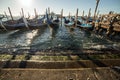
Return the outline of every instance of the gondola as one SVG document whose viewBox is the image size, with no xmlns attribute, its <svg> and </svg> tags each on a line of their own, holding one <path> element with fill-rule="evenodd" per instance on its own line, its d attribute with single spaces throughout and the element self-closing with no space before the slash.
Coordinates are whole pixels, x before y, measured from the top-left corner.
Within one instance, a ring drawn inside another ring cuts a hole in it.
<svg viewBox="0 0 120 80">
<path fill-rule="evenodd" d="M 86 19 L 82 17 L 81 16 L 81 20 L 78 20 L 77 23 L 77 27 L 78 27 L 85 30 L 93 30 L 93 25 L 92 20 L 93 22 L 92 18 L 88 19 Z"/>
<path fill-rule="evenodd" d="M 88 23 L 84 23 L 80 25 L 78 24 L 77 23 L 77 27 L 81 27 L 79 28 L 87 30 L 92 30 L 93 28 L 92 24 Z"/>
<path fill-rule="evenodd" d="M 54 28 L 55 27 L 59 27 L 59 23 L 60 23 L 58 16 L 57 19 L 55 19 L 51 20 L 49 25 L 51 25 L 49 26 Z"/>
<path fill-rule="evenodd" d="M 75 25 L 75 24 L 74 20 L 66 19 L 64 16 L 64 25 L 67 27 L 74 27 Z"/>
<path fill-rule="evenodd" d="M 39 19 L 35 21 L 29 20 L 28 20 L 25 18 L 21 18 L 18 20 L 16 20 L 12 21 L 14 20 L 10 20 L 3 22 L 1 20 L 0 29 L 3 30 L 16 30 L 21 29 L 19 30 L 28 29 L 40 29 L 40 28 L 48 25 L 45 23 L 43 23 L 44 18 Z"/>
<path fill-rule="evenodd" d="M 50 28 L 56 29 L 60 26 L 59 25 L 60 22 L 58 16 L 57 19 L 53 19 L 52 15 L 51 18 L 49 17 L 50 15 L 49 16 L 46 9 L 46 20 L 47 18 L 46 22 Z"/>
<path fill-rule="evenodd" d="M 26 22 L 30 29 L 41 29 L 43 27 L 47 27 L 48 26 L 47 23 L 44 22 L 45 16 L 42 17 L 42 18 L 34 20 L 26 20 Z"/>
</svg>

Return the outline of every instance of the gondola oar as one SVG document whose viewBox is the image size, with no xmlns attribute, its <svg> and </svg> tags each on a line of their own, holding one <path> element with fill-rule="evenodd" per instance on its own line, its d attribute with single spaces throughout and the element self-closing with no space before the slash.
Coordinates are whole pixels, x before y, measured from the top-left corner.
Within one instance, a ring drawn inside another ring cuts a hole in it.
<svg viewBox="0 0 120 80">
<path fill-rule="evenodd" d="M 29 29 L 28 22 L 26 19 L 26 18 L 23 17 L 23 22 L 24 22 L 27 29 Z"/>
<path fill-rule="evenodd" d="M 0 20 L 0 24 L 2 28 L 5 28 L 3 29 L 7 31 L 6 27 L 3 25 L 2 20 Z"/>
<path fill-rule="evenodd" d="M 8 17 L 5 11 L 4 12 L 4 13 L 8 21 Z"/>
<path fill-rule="evenodd" d="M 21 8 L 22 12 L 22 15 L 23 21 L 27 29 L 29 29 L 28 22 L 24 16 L 24 12 L 23 8 Z"/>
</svg>

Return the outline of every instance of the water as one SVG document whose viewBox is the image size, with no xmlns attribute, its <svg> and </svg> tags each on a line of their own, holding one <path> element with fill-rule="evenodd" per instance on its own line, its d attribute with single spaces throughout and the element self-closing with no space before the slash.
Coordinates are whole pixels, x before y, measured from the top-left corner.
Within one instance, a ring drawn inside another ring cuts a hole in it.
<svg viewBox="0 0 120 80">
<path fill-rule="evenodd" d="M 62 26 L 61 28 L 61 25 L 58 29 L 54 30 L 48 27 L 43 29 L 29 30 L 24 30 L 20 31 L 22 30 L 8 31 L 0 32 L 0 52 L 6 53 L 4 52 L 17 52 L 26 50 L 35 51 L 33 52 L 37 51 L 54 50 L 58 50 L 62 51 L 67 50 L 76 50 L 93 49 L 97 49 L 99 50 L 108 48 L 111 49 L 115 49 L 119 50 L 120 48 L 120 42 L 118 42 L 112 41 L 103 37 L 89 32 L 90 31 L 85 31 L 78 28 L 71 28 Z"/>
</svg>

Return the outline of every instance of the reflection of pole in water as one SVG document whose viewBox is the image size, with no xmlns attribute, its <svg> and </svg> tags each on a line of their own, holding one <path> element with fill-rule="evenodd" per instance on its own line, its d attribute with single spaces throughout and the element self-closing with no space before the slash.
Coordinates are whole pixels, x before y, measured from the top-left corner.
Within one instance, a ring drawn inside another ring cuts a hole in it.
<svg viewBox="0 0 120 80">
<path fill-rule="evenodd" d="M 75 31 L 75 28 L 73 27 L 67 27 L 67 29 L 70 34 L 70 35 L 74 35 L 75 33 L 74 29 Z"/>
<path fill-rule="evenodd" d="M 82 44 L 81 42 L 81 50 L 83 50 L 83 40 L 81 40 Z"/>
<path fill-rule="evenodd" d="M 50 29 L 50 34 L 51 38 L 55 38 L 56 35 L 58 30 L 59 29 L 55 28 L 57 29 L 49 27 Z"/>
<path fill-rule="evenodd" d="M 74 27 L 66 27 L 68 31 L 69 31 L 72 35 L 75 29 L 74 28 Z"/>
<path fill-rule="evenodd" d="M 69 31 L 72 33 L 74 32 L 74 28 L 72 27 L 68 29 L 70 30 Z"/>
</svg>

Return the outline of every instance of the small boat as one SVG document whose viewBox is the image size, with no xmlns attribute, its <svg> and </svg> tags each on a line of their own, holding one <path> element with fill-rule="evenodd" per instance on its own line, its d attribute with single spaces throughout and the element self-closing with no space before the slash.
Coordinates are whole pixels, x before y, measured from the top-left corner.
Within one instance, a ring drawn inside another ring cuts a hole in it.
<svg viewBox="0 0 120 80">
<path fill-rule="evenodd" d="M 74 20 L 66 19 L 64 16 L 64 25 L 67 27 L 74 27 L 75 25 L 75 24 Z"/>
<path fill-rule="evenodd" d="M 49 16 L 51 15 L 48 15 L 47 10 L 46 11 L 46 20 L 47 18 L 46 23 L 47 23 L 49 27 L 54 28 L 58 28 L 59 27 L 59 23 L 60 23 L 58 16 L 57 19 L 53 19 L 52 15 L 50 20 Z"/>
<path fill-rule="evenodd" d="M 33 20 L 27 20 L 29 21 L 25 20 L 25 24 L 26 22 L 28 26 L 30 29 L 41 29 L 41 27 L 47 27 L 47 23 L 44 22 L 45 16 L 39 19 Z"/>
<path fill-rule="evenodd" d="M 92 19 L 91 18 L 89 19 L 88 20 L 82 17 L 81 16 L 81 20 L 78 20 L 77 23 L 77 27 L 82 28 L 80 29 L 91 30 L 93 29 Z"/>
<path fill-rule="evenodd" d="M 21 18 L 18 20 L 16 20 L 12 21 L 14 20 L 10 20 L 3 22 L 1 21 L 0 29 L 5 30 L 16 30 L 21 29 L 19 30 L 28 29 L 39 29 L 44 26 L 48 26 L 47 25 L 46 23 L 43 23 L 44 18 L 39 19 L 35 21 L 29 20 L 28 20 L 25 18 Z"/>
<path fill-rule="evenodd" d="M 80 25 L 78 24 L 76 25 L 82 29 L 88 30 L 92 30 L 93 28 L 92 24 L 88 23 L 85 23 Z"/>
<path fill-rule="evenodd" d="M 51 23 L 49 25 L 52 27 L 59 27 L 59 23 L 60 23 L 58 16 L 57 19 L 51 20 Z"/>
<path fill-rule="evenodd" d="M 66 28 L 67 27 L 71 27 L 74 26 L 75 23 L 72 21 L 68 23 L 65 23 Z"/>
<path fill-rule="evenodd" d="M 25 23 L 20 21 L 21 19 L 17 20 L 12 21 L 14 20 L 10 20 L 3 22 L 1 20 L 1 25 L 0 26 L 1 28 L 0 29 L 5 30 L 3 29 L 8 30 L 14 30 L 21 29 L 25 28 Z"/>
</svg>

